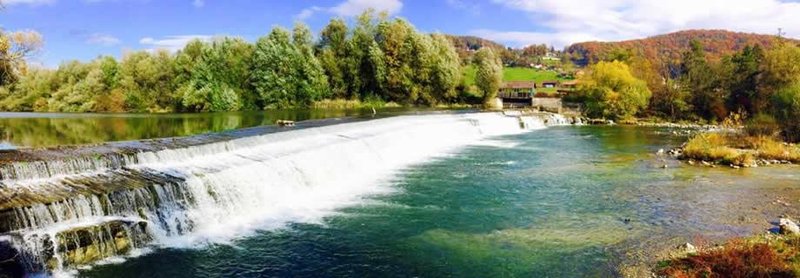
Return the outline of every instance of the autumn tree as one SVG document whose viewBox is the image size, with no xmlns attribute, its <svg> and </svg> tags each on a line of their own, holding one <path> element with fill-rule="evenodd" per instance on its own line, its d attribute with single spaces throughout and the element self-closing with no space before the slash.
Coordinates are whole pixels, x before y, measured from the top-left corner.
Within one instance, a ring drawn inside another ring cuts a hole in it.
<svg viewBox="0 0 800 278">
<path fill-rule="evenodd" d="M 41 35 L 37 32 L 28 30 L 24 31 L 8 32 L 0 30 L 0 86 L 10 84 L 17 80 L 18 77 L 26 72 L 27 68 L 26 59 L 38 51 L 41 47 L 43 43 Z"/>
<path fill-rule="evenodd" d="M 623 119 L 631 117 L 646 107 L 652 95 L 645 82 L 635 77 L 627 64 L 617 61 L 612 62 L 600 62 L 590 67 L 588 74 L 584 75 L 580 81 L 579 93 L 585 96 L 587 112 L 591 117 L 604 117 L 614 119 Z"/>
</svg>

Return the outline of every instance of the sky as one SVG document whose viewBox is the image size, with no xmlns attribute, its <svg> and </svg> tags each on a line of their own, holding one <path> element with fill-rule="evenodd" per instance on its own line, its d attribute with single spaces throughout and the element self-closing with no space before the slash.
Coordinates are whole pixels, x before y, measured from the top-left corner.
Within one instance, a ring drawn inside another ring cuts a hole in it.
<svg viewBox="0 0 800 278">
<path fill-rule="evenodd" d="M 291 27 L 296 21 L 305 22 L 317 33 L 334 16 L 350 21 L 364 10 L 371 8 L 407 19 L 421 31 L 480 36 L 514 47 L 544 43 L 560 48 L 576 42 L 589 41 L 614 41 L 639 38 L 686 29 L 723 29 L 746 32 L 777 34 L 780 27 L 787 37 L 800 38 L 800 0 L 545 0 L 271 0 L 0 0 L 5 6 L 0 13 L 0 27 L 7 31 L 34 30 L 43 35 L 45 46 L 31 61 L 47 67 L 57 67 L 62 61 L 75 59 L 85 61 L 104 55 L 120 57 L 123 53 L 134 50 L 168 49 L 173 51 L 179 49 L 188 41 L 195 38 L 208 39 L 218 36 L 237 36 L 252 41 L 266 34 L 275 26 Z"/>
</svg>

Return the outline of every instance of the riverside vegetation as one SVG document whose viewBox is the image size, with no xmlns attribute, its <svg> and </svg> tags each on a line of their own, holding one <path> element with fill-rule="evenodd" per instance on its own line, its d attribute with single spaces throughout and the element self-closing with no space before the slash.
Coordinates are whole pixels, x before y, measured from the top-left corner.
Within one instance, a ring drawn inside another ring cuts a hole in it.
<svg viewBox="0 0 800 278">
<path fill-rule="evenodd" d="M 23 60 L 41 46 L 41 37 L 34 32 L 2 33 L 0 76 L 0 109 L 8 111 L 86 112 L 205 112 L 341 105 L 348 106 L 381 106 L 387 103 L 433 106 L 456 103 L 480 103 L 481 99 L 492 99 L 503 77 L 492 73 L 503 69 L 499 57 L 492 48 L 486 47 L 477 51 L 475 62 L 478 72 L 488 72 L 481 67 L 493 67 L 484 78 L 494 78 L 487 89 L 478 84 L 477 90 L 487 96 L 473 94 L 465 85 L 462 60 L 449 37 L 439 34 L 422 34 L 404 19 L 393 19 L 367 11 L 350 27 L 341 19 L 333 19 L 320 33 L 319 40 L 314 41 L 309 27 L 298 23 L 291 32 L 278 27 L 252 44 L 240 38 L 225 37 L 206 41 L 194 40 L 176 53 L 161 50 L 152 52 L 142 51 L 127 53 L 119 60 L 107 55 L 86 63 L 74 61 L 62 63 L 56 70 L 28 67 Z"/>
</svg>

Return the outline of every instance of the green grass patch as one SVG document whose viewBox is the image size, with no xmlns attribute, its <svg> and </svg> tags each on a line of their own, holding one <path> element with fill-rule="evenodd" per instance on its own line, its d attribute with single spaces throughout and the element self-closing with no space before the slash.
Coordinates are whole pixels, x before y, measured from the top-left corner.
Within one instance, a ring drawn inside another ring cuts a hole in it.
<svg viewBox="0 0 800 278">
<path fill-rule="evenodd" d="M 531 68 L 512 67 L 508 67 L 503 69 L 503 77 L 504 81 L 535 81 L 540 84 L 543 81 L 557 80 L 559 81 L 567 79 L 559 78 L 557 72 L 548 70 L 539 70 Z M 476 67 L 470 65 L 465 68 L 465 79 L 468 86 L 474 85 L 475 83 Z"/>
</svg>

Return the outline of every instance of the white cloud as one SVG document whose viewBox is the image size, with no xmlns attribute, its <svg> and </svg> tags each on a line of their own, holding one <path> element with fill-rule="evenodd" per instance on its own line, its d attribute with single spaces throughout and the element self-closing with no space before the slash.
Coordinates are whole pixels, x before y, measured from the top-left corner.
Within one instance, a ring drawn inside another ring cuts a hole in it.
<svg viewBox="0 0 800 278">
<path fill-rule="evenodd" d="M 456 9 L 464 10 L 469 12 L 472 14 L 476 15 L 480 14 L 480 9 L 481 9 L 480 5 L 468 0 L 446 0 L 446 3 L 450 6 Z"/>
<path fill-rule="evenodd" d="M 311 17 L 316 13 L 325 9 L 322 8 L 317 6 L 312 6 L 314 7 L 307 8 L 302 10 L 299 14 L 295 15 L 295 20 L 303 21 Z"/>
<path fill-rule="evenodd" d="M 329 9 L 331 13 L 344 17 L 356 16 L 360 14 L 364 11 L 371 8 L 382 13 L 384 11 L 390 14 L 396 14 L 401 10 L 403 5 L 400 0 L 346 0 L 346 1 L 336 6 Z"/>
<path fill-rule="evenodd" d="M 346 17 L 351 17 L 356 16 L 368 9 L 373 9 L 378 12 L 386 12 L 391 15 L 399 13 L 403 6 L 403 3 L 399 0 L 346 0 L 333 7 L 321 7 L 315 6 L 304 9 L 299 13 L 295 15 L 295 19 L 300 20 L 304 20 L 309 18 L 319 12 L 326 12 L 337 16 Z"/>
<path fill-rule="evenodd" d="M 192 5 L 197 8 L 201 8 L 205 6 L 205 1 L 203 0 L 193 0 Z"/>
<path fill-rule="evenodd" d="M 493 2 L 509 8 L 527 13 L 540 31 L 544 27 L 545 31 L 527 32 L 523 30 L 515 32 L 492 30 L 476 30 L 472 33 L 483 33 L 488 36 L 509 38 L 508 42 L 523 44 L 527 41 L 537 39 L 536 43 L 548 43 L 560 46 L 588 39 L 601 40 L 620 40 L 645 37 L 663 33 L 686 29 L 725 29 L 737 31 L 777 34 L 777 28 L 783 28 L 789 36 L 800 37 L 800 3 L 775 0 L 614 0 L 595 1 L 575 0 L 492 0 Z"/>
<path fill-rule="evenodd" d="M 113 36 L 105 34 L 99 33 L 95 33 L 88 36 L 85 42 L 89 44 L 92 44 L 104 46 L 113 46 L 117 45 L 121 43 L 121 40 Z"/>
<path fill-rule="evenodd" d="M 30 6 L 46 5 L 55 3 L 55 0 L 3 0 L 5 1 L 0 1 L 2 4 L 10 6 L 17 5 L 32 5 Z"/>
<path fill-rule="evenodd" d="M 183 48 L 186 44 L 193 40 L 198 39 L 204 41 L 209 41 L 214 37 L 207 35 L 179 35 L 177 36 L 168 36 L 158 39 L 150 37 L 146 37 L 139 40 L 140 44 L 148 47 L 147 51 L 148 50 L 152 51 L 154 50 L 163 49 L 174 52 L 179 50 Z"/>
</svg>

